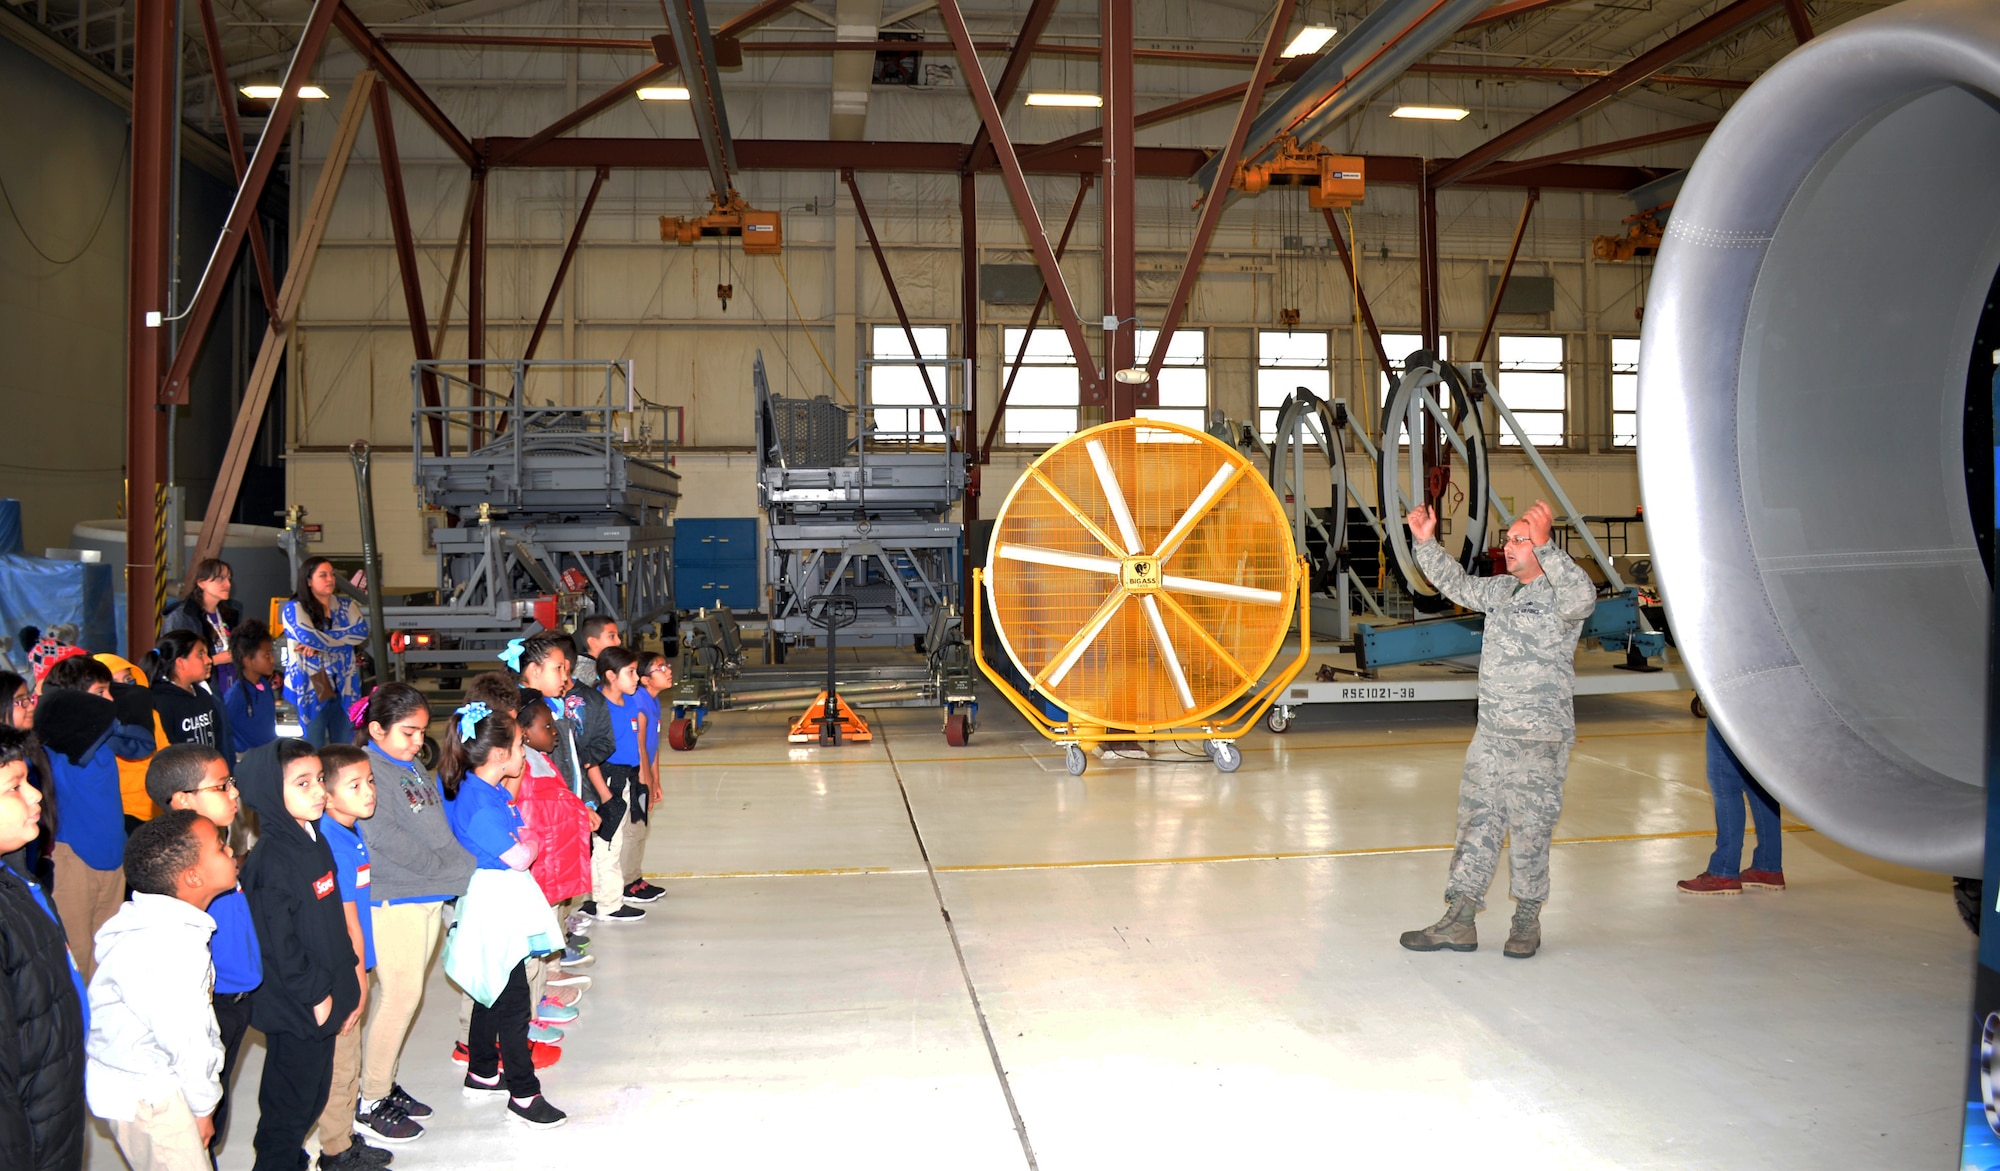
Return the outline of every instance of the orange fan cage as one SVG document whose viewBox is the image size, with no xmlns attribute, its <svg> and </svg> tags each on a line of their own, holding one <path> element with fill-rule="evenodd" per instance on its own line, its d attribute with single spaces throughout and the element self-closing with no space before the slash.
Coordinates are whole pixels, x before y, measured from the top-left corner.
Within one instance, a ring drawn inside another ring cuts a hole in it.
<svg viewBox="0 0 2000 1171">
<path fill-rule="evenodd" d="M 1233 448 L 1203 433 L 1163 422 L 1134 418 L 1090 428 L 1054 446 L 1029 466 L 999 510 L 985 569 L 975 575 L 975 607 L 984 602 L 1002 649 L 1031 689 L 1065 710 L 1066 720 L 1053 720 L 985 660 L 982 624 L 975 622 L 979 667 L 1015 706 L 1051 740 L 1231 739 L 1248 729 L 1304 665 L 1310 634 L 1301 583 L 1304 571 L 1283 506 L 1253 464 Z M 1271 679 L 1264 678 L 1281 654 L 1295 614 L 1301 626 L 1300 652 Z"/>
</svg>

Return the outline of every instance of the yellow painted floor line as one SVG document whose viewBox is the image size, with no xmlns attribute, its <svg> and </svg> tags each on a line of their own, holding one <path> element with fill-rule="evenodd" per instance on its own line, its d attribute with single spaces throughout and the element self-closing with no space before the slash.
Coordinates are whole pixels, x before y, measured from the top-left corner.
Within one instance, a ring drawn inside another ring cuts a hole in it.
<svg viewBox="0 0 2000 1171">
<path fill-rule="evenodd" d="M 1045 862 L 937 865 L 938 873 L 980 873 L 1215 864 L 1239 862 L 1345 858 L 1452 851 L 1453 843 L 1309 851 L 1284 851 L 1180 857 L 1054 861 Z M 714 879 L 806 877 L 870 874 L 922 874 L 923 868 L 857 867 L 843 868 L 716 872 L 671 872 L 645 875 L 647 879 L 701 880 Z M 1551 842 L 1557 846 L 1641 842 L 1714 837 L 1713 829 L 1558 838 Z M 1781 828 L 1784 833 L 1812 832 L 1809 825 L 1789 825 Z"/>
<path fill-rule="evenodd" d="M 886 756 L 865 758 L 824 756 L 803 760 L 724 760 L 711 763 L 707 760 L 678 756 L 664 757 L 663 776 L 679 768 L 851 767 L 889 764 Z M 1465 734 L 1447 739 L 1423 739 L 1314 742 L 1245 747 L 1243 741 L 1236 742 L 1246 755 L 1275 752 L 1281 747 L 1291 753 L 1384 748 L 1463 746 L 1471 741 L 1469 729 Z M 933 758 L 897 758 L 901 764 L 950 764 L 992 761 L 1041 759 L 1035 754 L 1014 752 L 993 754 L 965 753 Z M 1705 729 L 1697 728 L 1584 734 L 1577 737 L 1578 742 L 1641 737 L 1705 735 Z M 1152 763 L 1205 763 L 1200 759 L 1191 757 L 1185 760 L 1163 759 Z"/>
</svg>

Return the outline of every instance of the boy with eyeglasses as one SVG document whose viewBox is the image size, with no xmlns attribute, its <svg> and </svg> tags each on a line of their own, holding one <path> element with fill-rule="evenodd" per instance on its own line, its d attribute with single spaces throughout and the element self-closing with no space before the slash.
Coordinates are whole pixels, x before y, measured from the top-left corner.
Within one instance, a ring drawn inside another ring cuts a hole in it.
<svg viewBox="0 0 2000 1171">
<path fill-rule="evenodd" d="M 223 1094 L 212 1115 L 211 1153 L 219 1151 L 227 1128 L 230 1082 L 251 1017 L 250 995 L 262 982 L 262 956 L 247 902 L 239 888 L 214 897 L 206 909 L 216 926 L 209 945 L 215 973 L 212 1005 L 224 1052 L 219 1076 Z M 239 796 L 223 755 L 211 745 L 192 743 L 167 746 L 153 756 L 146 775 L 147 793 L 162 810 L 189 810 L 209 821 L 226 838 L 239 813 Z"/>
</svg>

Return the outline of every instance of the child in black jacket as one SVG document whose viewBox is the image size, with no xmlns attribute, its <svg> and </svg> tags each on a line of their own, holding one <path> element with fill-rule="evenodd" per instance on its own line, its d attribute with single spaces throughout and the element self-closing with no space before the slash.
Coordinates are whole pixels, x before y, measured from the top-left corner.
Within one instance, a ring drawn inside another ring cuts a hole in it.
<svg viewBox="0 0 2000 1171">
<path fill-rule="evenodd" d="M 252 996 L 252 1024 L 266 1034 L 268 1049 L 259 1095 L 260 1117 L 255 1137 L 255 1171 L 292 1171 L 304 1165 L 304 1142 L 324 1108 L 331 1084 L 336 1037 L 355 1027 L 360 1001 L 357 968 L 332 854 L 317 825 L 327 803 L 317 751 L 302 740 L 282 739 L 247 752 L 236 774 L 243 801 L 259 814 L 262 836 L 243 867 L 242 884 L 261 947 L 264 980 Z"/>
</svg>

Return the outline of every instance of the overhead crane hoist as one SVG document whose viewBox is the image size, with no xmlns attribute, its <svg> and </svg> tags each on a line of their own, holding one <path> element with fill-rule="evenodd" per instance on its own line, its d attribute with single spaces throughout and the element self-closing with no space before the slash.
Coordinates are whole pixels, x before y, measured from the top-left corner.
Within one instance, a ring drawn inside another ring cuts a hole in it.
<svg viewBox="0 0 2000 1171">
<path fill-rule="evenodd" d="M 1274 186 L 1300 186 L 1309 188 L 1309 204 L 1314 208 L 1345 209 L 1365 198 L 1365 173 L 1363 157 L 1334 154 L 1318 143 L 1299 144 L 1293 137 L 1285 136 L 1276 145 L 1276 154 L 1266 162 L 1245 161 L 1237 166 L 1230 186 L 1247 194 L 1257 194 Z"/>
<path fill-rule="evenodd" d="M 705 215 L 660 218 L 661 239 L 689 247 L 704 238 L 740 238 L 745 255 L 778 255 L 783 247 L 779 212 L 753 209 L 733 187 L 730 175 L 737 166 L 720 84 L 715 45 L 703 0 L 666 0 L 663 4 L 672 35 L 672 48 L 689 92 L 691 109 L 705 155 L 712 186 L 709 196 L 713 208 Z M 668 64 L 666 47 L 656 38 L 657 53 Z M 718 289 L 726 304 L 728 294 Z"/>
</svg>

